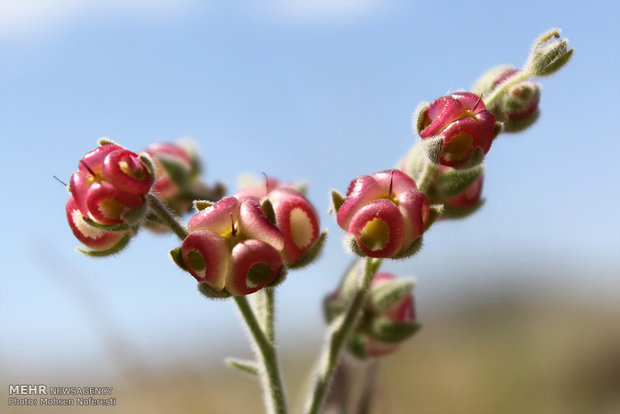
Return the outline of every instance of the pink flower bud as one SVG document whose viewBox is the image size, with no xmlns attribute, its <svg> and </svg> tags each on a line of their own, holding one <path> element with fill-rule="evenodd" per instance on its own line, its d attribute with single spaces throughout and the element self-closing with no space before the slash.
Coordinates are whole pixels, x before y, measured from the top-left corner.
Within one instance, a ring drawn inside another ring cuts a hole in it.
<svg viewBox="0 0 620 414">
<path fill-rule="evenodd" d="M 363 253 L 370 257 L 383 258 L 393 257 L 406 252 L 423 233 L 429 216 L 429 204 L 424 193 L 418 190 L 414 180 L 406 174 L 398 170 L 389 170 L 366 176 L 360 176 L 351 182 L 346 196 L 337 213 L 337 219 L 339 226 L 354 236 L 357 245 Z"/>
<path fill-rule="evenodd" d="M 414 299 L 412 293 L 409 294 L 385 310 L 379 315 L 374 315 L 374 317 L 379 317 L 384 318 L 394 323 L 416 323 L 416 317 L 414 305 Z M 371 336 L 368 336 L 366 344 L 366 355 L 373 357 L 379 357 L 395 352 L 399 347 L 401 342 L 385 342 Z M 371 285 L 371 291 L 377 288 L 383 284 L 395 279 L 394 275 L 387 273 L 378 273 L 375 277 Z"/>
<path fill-rule="evenodd" d="M 226 287 L 229 293 L 236 296 L 251 294 L 273 283 L 282 275 L 283 269 L 282 259 L 278 251 L 268 244 L 258 240 L 250 239 L 241 242 L 235 245 L 232 250 L 232 268 L 229 276 L 226 282 Z"/>
<path fill-rule="evenodd" d="M 445 204 L 448 206 L 459 209 L 460 208 L 467 208 L 475 206 L 480 203 L 481 196 L 483 183 L 483 176 L 481 175 L 478 179 L 465 190 L 457 195 L 450 197 L 445 200 Z"/>
<path fill-rule="evenodd" d="M 75 201 L 74 197 L 70 196 L 66 204 L 66 214 L 67 220 L 73 233 L 78 240 L 86 246 L 96 251 L 102 251 L 110 249 L 119 243 L 127 233 L 124 231 L 109 231 L 94 227 L 88 224 L 85 220 Z"/>
<path fill-rule="evenodd" d="M 284 243 L 282 254 L 285 262 L 291 266 L 299 262 L 317 242 L 320 236 L 319 230 L 320 226 L 320 219 L 314 207 L 306 197 L 301 193 L 290 188 L 280 188 L 271 192 L 268 197 L 272 204 L 274 210 L 276 225 L 282 233 L 284 237 Z"/>
<path fill-rule="evenodd" d="M 469 92 L 459 92 L 439 98 L 432 102 L 425 112 L 421 130 L 418 131 L 421 138 L 442 137 L 443 143 L 439 160 L 440 164 L 450 166 L 460 166 L 469 160 L 478 148 L 484 155 L 488 152 L 492 143 L 495 126 L 495 115 L 486 109 L 481 97 Z"/>
<path fill-rule="evenodd" d="M 182 247 L 182 257 L 188 271 L 200 282 L 205 282 L 218 291 L 224 288 L 228 274 L 230 265 L 230 253 L 227 240 L 223 237 L 213 232 L 205 230 L 189 233 L 183 242 Z"/>
<path fill-rule="evenodd" d="M 181 145 L 170 143 L 155 143 L 148 146 L 144 151 L 151 156 L 154 164 L 155 172 L 155 181 L 152 189 L 164 200 L 171 200 L 181 192 L 181 187 L 190 184 L 187 181 L 194 177 L 197 172 L 197 166 L 195 158 L 193 154 Z M 169 169 L 173 169 L 178 172 L 174 178 L 169 175 Z"/>
</svg>

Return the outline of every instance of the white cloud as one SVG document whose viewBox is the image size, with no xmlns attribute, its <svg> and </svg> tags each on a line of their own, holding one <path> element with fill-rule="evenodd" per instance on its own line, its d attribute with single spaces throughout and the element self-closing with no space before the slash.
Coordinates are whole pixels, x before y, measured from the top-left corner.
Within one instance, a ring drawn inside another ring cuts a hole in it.
<svg viewBox="0 0 620 414">
<path fill-rule="evenodd" d="M 0 35 L 4 37 L 19 37 L 37 35 L 41 35 L 61 26 L 65 23 L 91 13 L 127 13 L 153 17 L 169 17 L 172 13 L 186 10 L 188 5 L 194 2 L 190 0 L 59 0 L 0 0 Z"/>
</svg>

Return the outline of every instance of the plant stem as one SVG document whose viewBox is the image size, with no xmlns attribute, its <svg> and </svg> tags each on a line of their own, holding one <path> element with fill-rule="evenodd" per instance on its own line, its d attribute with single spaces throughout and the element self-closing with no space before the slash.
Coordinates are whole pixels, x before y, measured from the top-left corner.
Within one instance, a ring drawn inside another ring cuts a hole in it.
<svg viewBox="0 0 620 414">
<path fill-rule="evenodd" d="M 265 393 L 265 403 L 268 414 L 286 414 L 287 410 L 283 387 L 281 379 L 274 345 L 268 338 L 259 323 L 254 312 L 245 296 L 235 296 L 234 299 L 251 334 L 258 349 L 262 362 L 262 366 L 260 370 L 260 374 L 264 389 L 269 390 L 269 394 Z"/>
<path fill-rule="evenodd" d="M 183 241 L 189 233 L 178 217 L 170 211 L 162 201 L 156 196 L 150 193 L 146 195 L 149 207 L 161 221 L 163 225 L 167 226 L 171 230 Z"/>
<path fill-rule="evenodd" d="M 307 402 L 305 412 L 307 414 L 320 414 L 331 379 L 333 375 L 346 340 L 353 329 L 365 302 L 368 291 L 372 280 L 381 262 L 381 259 L 375 259 L 367 258 L 363 261 L 364 267 L 358 276 L 358 282 L 350 303 L 348 308 L 344 314 L 334 320 L 328 328 L 328 335 L 317 364 L 316 371 L 316 376 L 309 400 Z"/>
<path fill-rule="evenodd" d="M 275 347 L 273 343 L 274 336 L 273 321 L 273 289 L 264 289 L 265 293 L 264 304 L 264 332 L 254 312 L 245 296 L 235 296 L 234 299 L 251 334 L 258 349 L 263 367 L 259 370 L 264 390 L 269 390 L 269 395 L 265 394 L 265 405 L 269 414 L 286 414 L 287 410 L 283 387 L 279 370 Z M 187 237 L 188 231 L 177 216 L 172 213 L 158 197 L 152 194 L 147 194 L 149 207 L 161 221 L 163 225 L 168 226 L 182 241 Z"/>
<path fill-rule="evenodd" d="M 501 87 L 497 89 L 490 95 L 485 99 L 483 97 L 483 101 L 486 107 L 489 108 L 494 104 L 496 100 L 500 97 L 512 86 L 527 79 L 534 75 L 530 71 L 524 70 L 516 75 L 510 78 L 501 84 Z"/>
</svg>

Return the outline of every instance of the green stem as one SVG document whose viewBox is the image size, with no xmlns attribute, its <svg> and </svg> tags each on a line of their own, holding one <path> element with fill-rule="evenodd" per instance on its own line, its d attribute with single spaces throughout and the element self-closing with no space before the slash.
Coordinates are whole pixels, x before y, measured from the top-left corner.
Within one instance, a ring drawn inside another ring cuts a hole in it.
<svg viewBox="0 0 620 414">
<path fill-rule="evenodd" d="M 263 367 L 260 371 L 261 378 L 263 382 L 263 388 L 269 390 L 269 395 L 265 395 L 265 402 L 268 414 L 286 414 L 287 410 L 283 387 L 279 370 L 275 347 L 262 329 L 250 305 L 245 296 L 235 296 L 234 298 L 245 322 L 248 327 L 258 349 L 262 362 Z"/>
<path fill-rule="evenodd" d="M 328 328 L 328 335 L 316 367 L 316 376 L 311 393 L 305 409 L 305 414 L 318 414 L 320 413 L 333 375 L 346 340 L 353 329 L 365 302 L 371 282 L 381 262 L 380 259 L 365 258 L 363 272 L 360 272 L 357 285 L 348 308 L 345 313 L 334 320 Z"/>
<path fill-rule="evenodd" d="M 265 332 L 261 327 L 246 297 L 242 296 L 234 298 L 245 322 L 248 327 L 258 349 L 263 366 L 260 370 L 260 375 L 263 382 L 263 388 L 269 391 L 269 395 L 264 395 L 268 414 L 287 414 L 286 402 L 278 365 L 275 347 L 273 343 L 274 334 L 273 325 L 273 289 L 265 289 Z M 183 241 L 187 236 L 188 231 L 177 216 L 173 214 L 157 196 L 147 193 L 149 207 L 161 221 L 165 225 L 169 228 Z"/>
<path fill-rule="evenodd" d="M 183 241 L 188 235 L 188 231 L 182 223 L 180 219 L 168 209 L 161 199 L 150 193 L 146 195 L 149 207 L 161 221 L 161 223 L 169 228 Z"/>
<path fill-rule="evenodd" d="M 534 75 L 531 71 L 523 70 L 516 75 L 510 78 L 501 84 L 501 87 L 497 89 L 490 95 L 485 99 L 483 97 L 483 101 L 488 109 L 494 104 L 496 100 L 500 98 L 509 88 L 518 83 L 526 80 Z"/>
</svg>

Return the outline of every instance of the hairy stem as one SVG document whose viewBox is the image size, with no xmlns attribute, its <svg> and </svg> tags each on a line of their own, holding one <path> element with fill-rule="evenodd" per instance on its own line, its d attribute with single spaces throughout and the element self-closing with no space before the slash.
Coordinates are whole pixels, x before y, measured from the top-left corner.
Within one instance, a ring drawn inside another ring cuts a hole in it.
<svg viewBox="0 0 620 414">
<path fill-rule="evenodd" d="M 333 375 L 343 348 L 349 335 L 353 329 L 365 302 L 371 282 L 381 262 L 380 259 L 365 258 L 362 262 L 364 266 L 358 274 L 357 284 L 350 303 L 345 313 L 334 320 L 328 328 L 328 334 L 316 367 L 316 375 L 310 396 L 306 404 L 305 414 L 318 414 L 320 413 Z"/>
<path fill-rule="evenodd" d="M 146 195 L 148 203 L 149 209 L 160 219 L 162 224 L 166 226 L 178 236 L 183 241 L 189 233 L 178 217 L 168 209 L 164 203 L 156 196 L 150 193 Z"/>
<path fill-rule="evenodd" d="M 264 389 L 270 391 L 264 395 L 268 414 L 287 414 L 287 409 L 283 386 L 281 379 L 274 345 L 268 338 L 266 334 L 261 327 L 246 297 L 242 296 L 235 296 L 234 299 L 248 328 L 258 350 L 262 364 L 260 370 L 260 374 Z"/>
</svg>

